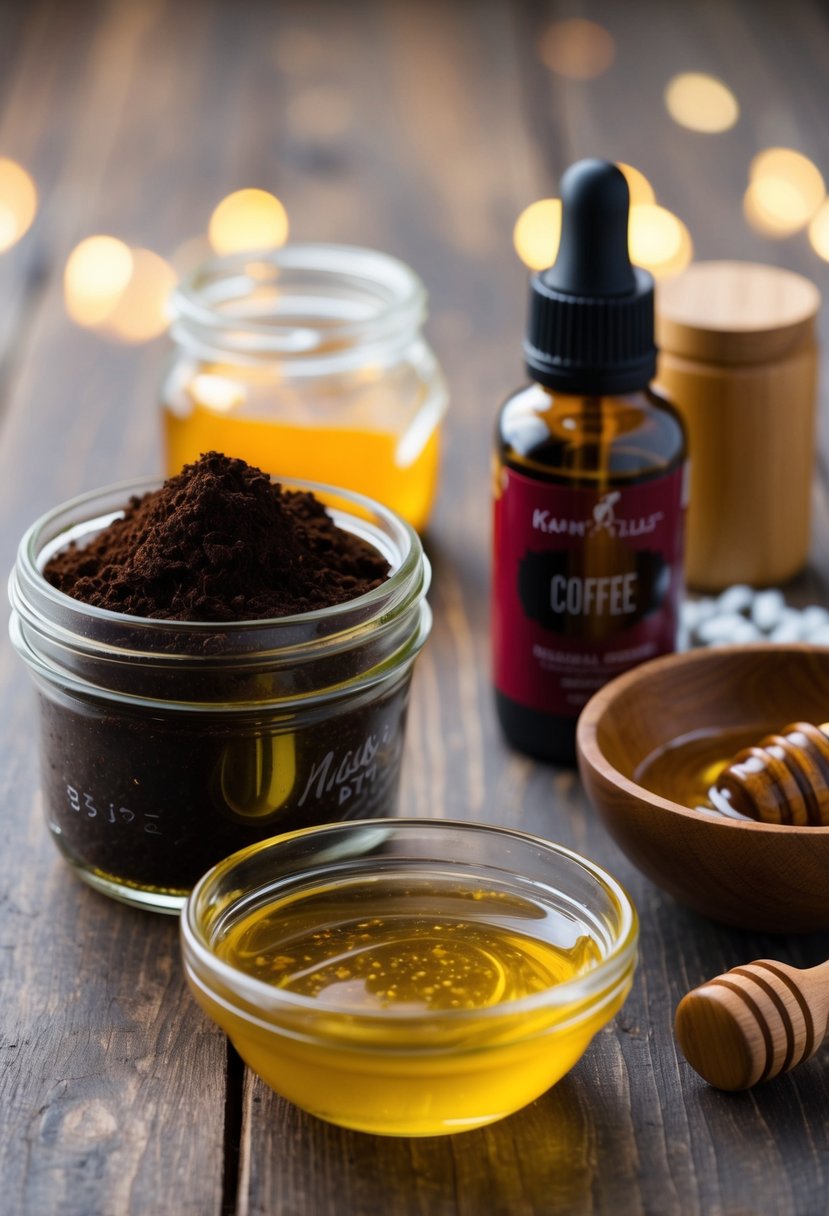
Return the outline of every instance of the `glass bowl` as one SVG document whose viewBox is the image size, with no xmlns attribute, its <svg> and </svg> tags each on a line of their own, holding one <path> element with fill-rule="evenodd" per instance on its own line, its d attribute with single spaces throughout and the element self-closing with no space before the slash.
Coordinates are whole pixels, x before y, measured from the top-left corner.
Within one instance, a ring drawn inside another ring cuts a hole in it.
<svg viewBox="0 0 829 1216">
<path fill-rule="evenodd" d="M 246 848 L 218 864 L 197 883 L 182 912 L 181 931 L 186 978 L 199 1005 L 223 1028 L 246 1063 L 275 1091 L 314 1115 L 343 1126 L 377 1134 L 424 1136 L 467 1130 L 504 1117 L 541 1095 L 569 1070 L 626 999 L 636 962 L 638 929 L 635 909 L 622 887 L 596 864 L 561 846 L 508 829 L 445 820 L 387 819 L 348 822 L 298 831 Z"/>
</svg>

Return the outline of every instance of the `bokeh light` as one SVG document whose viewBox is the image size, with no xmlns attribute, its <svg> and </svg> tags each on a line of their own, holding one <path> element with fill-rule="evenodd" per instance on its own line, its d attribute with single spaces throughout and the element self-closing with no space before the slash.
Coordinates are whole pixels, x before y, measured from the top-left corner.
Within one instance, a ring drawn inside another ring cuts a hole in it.
<svg viewBox="0 0 829 1216">
<path fill-rule="evenodd" d="M 167 301 L 176 281 L 176 275 L 172 267 L 161 257 L 150 249 L 138 248 L 131 251 L 133 263 L 132 272 L 128 282 L 104 322 L 107 332 L 122 341 L 130 343 L 139 343 L 151 340 L 164 332 L 168 323 Z"/>
<path fill-rule="evenodd" d="M 628 237 L 631 260 L 660 278 L 677 274 L 692 261 L 693 245 L 687 227 L 675 214 L 654 202 L 654 194 L 649 182 L 638 170 L 626 165 L 619 165 L 628 180 L 631 196 L 631 204 Z M 519 216 L 513 231 L 513 241 L 516 252 L 523 263 L 532 270 L 542 270 L 553 264 L 557 255 L 561 231 L 562 214 L 561 201 L 555 197 L 532 202 Z"/>
<path fill-rule="evenodd" d="M 230 194 L 217 205 L 210 219 L 208 233 L 211 246 L 216 253 L 223 255 L 244 251 L 270 249 L 284 245 L 288 235 L 288 218 L 283 204 L 273 195 L 261 189 L 243 189 Z"/>
<path fill-rule="evenodd" d="M 560 200 L 555 197 L 536 201 L 523 210 L 514 225 L 513 236 L 514 247 L 519 257 L 526 266 L 533 270 L 539 270 L 551 266 L 556 257 L 560 238 L 562 209 Z"/>
<path fill-rule="evenodd" d="M 127 287 L 133 272 L 133 255 L 125 243 L 111 236 L 96 235 L 81 241 L 70 254 L 64 270 L 64 294 L 66 307 L 70 317 L 80 325 L 95 328 L 109 317 Z"/>
<path fill-rule="evenodd" d="M 0 254 L 13 246 L 28 230 L 34 219 L 37 209 L 37 192 L 34 181 L 25 169 L 16 162 L 7 158 L 0 158 Z"/>
<path fill-rule="evenodd" d="M 615 41 L 608 30 L 595 22 L 579 18 L 555 21 L 545 30 L 540 39 L 538 49 L 540 59 L 547 68 L 557 74 L 571 79 L 584 80 L 594 79 L 605 72 L 611 65 L 615 57 Z"/>
<path fill-rule="evenodd" d="M 809 240 L 814 251 L 824 260 L 829 261 L 829 202 L 824 202 L 812 219 L 809 228 Z"/>
<path fill-rule="evenodd" d="M 755 157 L 750 167 L 749 182 L 743 201 L 744 214 L 751 225 L 763 234 L 774 237 L 783 237 L 793 234 L 806 226 L 819 209 L 825 197 L 825 184 L 821 172 L 807 156 L 792 149 L 776 147 L 765 150 Z"/>
<path fill-rule="evenodd" d="M 635 167 L 622 162 L 618 162 L 618 167 L 623 174 L 628 184 L 631 206 L 641 204 L 655 204 L 655 194 L 653 188 L 645 175 Z"/>
<path fill-rule="evenodd" d="M 665 103 L 670 116 L 680 125 L 696 132 L 709 133 L 721 133 L 733 127 L 739 116 L 739 106 L 733 93 L 724 83 L 715 77 L 703 73 L 690 72 L 677 75 L 668 84 L 665 91 Z"/>
<path fill-rule="evenodd" d="M 743 208 L 746 219 L 757 231 L 771 237 L 786 237 L 798 231 L 809 218 L 805 215 L 802 196 L 796 186 L 783 179 L 768 178 L 750 182 L 743 199 Z"/>
<path fill-rule="evenodd" d="M 217 373 L 198 373 L 190 382 L 190 394 L 197 403 L 219 413 L 227 413 L 244 402 L 246 395 L 244 387 L 236 381 Z"/>
<path fill-rule="evenodd" d="M 167 301 L 177 277 L 169 263 L 152 250 L 141 248 L 131 249 L 122 241 L 111 236 L 97 235 L 82 240 L 69 255 L 64 272 L 64 297 L 68 314 L 77 324 L 123 342 L 138 343 L 148 341 L 164 332 L 168 324 Z"/>
<path fill-rule="evenodd" d="M 693 245 L 687 228 L 680 219 L 666 208 L 653 204 L 637 204 L 631 208 L 629 228 L 629 244 L 631 260 L 637 265 L 648 270 L 657 278 L 665 278 L 679 273 L 687 267 L 693 256 Z"/>
</svg>

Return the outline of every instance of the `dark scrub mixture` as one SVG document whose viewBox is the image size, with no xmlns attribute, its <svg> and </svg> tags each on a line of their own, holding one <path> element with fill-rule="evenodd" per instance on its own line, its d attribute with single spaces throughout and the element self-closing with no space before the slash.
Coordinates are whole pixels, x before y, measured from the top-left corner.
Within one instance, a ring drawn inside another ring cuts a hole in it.
<svg viewBox="0 0 829 1216">
<path fill-rule="evenodd" d="M 43 572 L 48 581 L 64 593 L 93 606 L 137 616 L 185 621 L 236 621 L 287 616 L 335 605 L 364 594 L 384 581 L 390 568 L 384 557 L 366 541 L 338 527 L 312 493 L 284 490 L 262 471 L 239 460 L 210 451 L 155 491 L 131 500 L 124 513 L 84 547 L 73 545 L 51 558 Z"/>
<path fill-rule="evenodd" d="M 311 493 L 285 490 L 244 461 L 210 452 L 155 491 L 129 501 L 122 514 L 85 544 L 72 544 L 51 558 L 43 573 L 61 592 L 96 607 L 156 621 L 207 622 L 208 628 L 164 632 L 168 638 L 146 665 L 126 665 L 125 697 L 104 699 L 69 689 L 40 696 L 47 809 L 52 829 L 70 860 L 118 883 L 163 891 L 186 891 L 204 871 L 234 850 L 280 832 L 329 821 L 391 814 L 395 800 L 408 688 L 404 673 L 349 701 L 327 698 L 323 709 L 296 708 L 297 698 L 318 688 L 303 662 L 286 668 L 252 667 L 245 654 L 222 657 L 232 631 L 224 624 L 300 615 L 350 601 L 381 585 L 390 575 L 387 559 L 366 540 L 339 527 Z M 338 688 L 355 675 L 354 656 L 345 651 L 327 660 L 324 686 Z"/>
</svg>

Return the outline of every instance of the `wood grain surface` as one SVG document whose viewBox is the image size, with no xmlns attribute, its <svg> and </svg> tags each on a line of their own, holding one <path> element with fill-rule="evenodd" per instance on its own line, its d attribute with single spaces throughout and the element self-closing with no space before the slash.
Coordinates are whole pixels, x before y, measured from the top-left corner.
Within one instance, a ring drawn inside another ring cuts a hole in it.
<svg viewBox="0 0 829 1216">
<path fill-rule="evenodd" d="M 526 203 L 553 193 L 562 168 L 584 154 L 637 164 L 690 227 L 699 257 L 736 257 L 787 265 L 827 287 L 827 274 L 802 237 L 772 244 L 749 230 L 739 209 L 749 160 L 761 146 L 788 143 L 829 167 L 829 128 L 825 121 L 829 18 L 820 0 L 532 4 L 527 0 L 235 2 L 228 0 L 8 0 L 0 5 L 0 153 L 20 160 L 36 177 L 42 203 L 32 232 L 0 260 L 0 566 L 9 569 L 21 531 L 42 511 L 82 490 L 161 468 L 156 393 L 165 345 L 117 346 L 70 323 L 62 301 L 62 266 L 77 241 L 104 232 L 167 255 L 203 228 L 216 201 L 239 186 L 264 185 L 284 199 L 295 239 L 348 241 L 388 250 L 416 267 L 431 291 L 430 338 L 448 374 L 452 396 L 440 500 L 427 540 L 434 567 L 435 633 L 417 665 L 401 807 L 410 814 L 483 819 L 550 836 L 606 864 L 632 892 L 642 919 L 642 961 L 629 1002 L 570 1075 L 538 1102 L 501 1124 L 453 1138 L 390 1141 L 342 1131 L 304 1116 L 251 1078 L 190 1000 L 182 980 L 174 923 L 113 904 L 79 885 L 58 858 L 41 819 L 30 694 L 25 673 L 6 642 L 0 650 L 2 847 L 0 851 L 0 1210 L 22 1216 L 152 1214 L 322 1216 L 536 1216 L 549 1213 L 818 1216 L 829 1208 L 829 1052 L 766 1087 L 735 1096 L 713 1092 L 679 1059 L 672 1035 L 673 1011 L 685 991 L 741 962 L 765 956 L 808 967 L 829 956 L 829 936 L 766 936 L 728 930 L 680 908 L 637 873 L 616 849 L 588 805 L 576 777 L 507 752 L 496 730 L 488 680 L 489 447 L 498 402 L 520 381 L 526 278 L 511 246 L 512 224 Z M 661 92 L 673 73 L 694 68 L 724 76 L 741 100 L 741 122 L 724 137 L 681 131 L 665 115 Z M 543 68 L 537 41 L 552 19 L 583 15 L 605 24 L 617 41 L 614 66 L 595 81 L 566 81 Z M 823 412 L 811 566 L 789 595 L 829 603 L 829 512 L 825 472 L 829 435 Z"/>
</svg>

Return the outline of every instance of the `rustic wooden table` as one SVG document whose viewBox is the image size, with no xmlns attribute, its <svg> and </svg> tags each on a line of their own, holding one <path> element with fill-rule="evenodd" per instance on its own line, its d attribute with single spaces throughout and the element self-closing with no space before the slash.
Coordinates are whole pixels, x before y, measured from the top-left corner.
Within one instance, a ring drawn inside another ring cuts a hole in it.
<svg viewBox="0 0 829 1216">
<path fill-rule="evenodd" d="M 829 166 L 829 127 L 825 121 L 829 18 L 821 1 L 721 0 L 716 4 L 438 0 L 357 3 L 190 0 L 7 1 L 0 6 L 0 153 L 18 158 L 37 178 L 42 206 L 30 234 L 0 260 L 0 494 L 4 569 L 25 526 L 42 511 L 84 489 L 160 468 L 155 396 L 163 343 L 121 347 L 72 325 L 63 309 L 62 268 L 74 244 L 95 231 L 168 253 L 203 226 L 218 198 L 241 185 L 265 185 L 285 200 L 298 239 L 346 241 L 390 250 L 417 268 L 432 292 L 430 336 L 448 373 L 452 394 L 441 495 L 427 541 L 434 566 L 435 631 L 416 671 L 402 798 L 404 813 L 493 821 L 550 836 L 606 864 L 631 890 L 642 918 L 641 964 L 629 1002 L 568 1077 L 525 1111 L 482 1131 L 431 1140 L 386 1140 L 342 1131 L 303 1115 L 251 1078 L 184 989 L 174 922 L 113 904 L 80 885 L 59 859 L 42 824 L 30 694 L 22 665 L 2 646 L 0 965 L 3 1070 L 0 1076 L 0 1210 L 16 1216 L 185 1213 L 373 1214 L 712 1213 L 816 1216 L 829 1210 L 829 1052 L 769 1087 L 731 1097 L 709 1090 L 676 1054 L 671 1028 L 674 1006 L 688 987 L 739 962 L 766 955 L 807 966 L 829 955 L 829 937 L 768 938 L 724 929 L 682 909 L 637 874 L 608 840 L 573 775 L 510 754 L 497 736 L 488 681 L 488 450 L 497 404 L 519 379 L 526 276 L 510 245 L 513 220 L 528 202 L 553 192 L 560 170 L 579 155 L 603 155 L 637 164 L 691 229 L 700 257 L 733 256 L 786 264 L 827 284 L 826 270 L 802 236 L 775 244 L 750 231 L 739 207 L 749 159 L 762 145 L 789 144 Z M 738 127 L 715 138 L 680 129 L 666 117 L 661 96 L 667 78 L 685 69 L 711 70 L 727 79 L 743 105 Z M 602 22 L 617 41 L 614 67 L 591 82 L 566 81 L 543 68 L 535 48 L 550 20 L 577 14 Z M 791 595 L 829 603 L 829 524 L 825 436 L 816 484 L 813 562 Z"/>
</svg>

